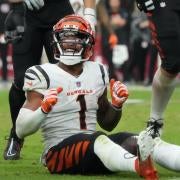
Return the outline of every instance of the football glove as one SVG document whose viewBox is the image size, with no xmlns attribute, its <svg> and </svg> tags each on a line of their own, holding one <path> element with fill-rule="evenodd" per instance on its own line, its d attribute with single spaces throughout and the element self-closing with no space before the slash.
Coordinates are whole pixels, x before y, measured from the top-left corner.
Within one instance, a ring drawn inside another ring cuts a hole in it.
<svg viewBox="0 0 180 180">
<path fill-rule="evenodd" d="M 112 33 L 113 34 L 110 34 L 108 41 L 111 48 L 114 48 L 115 44 L 116 46 L 118 42 L 118 38 L 116 34 Z"/>
<path fill-rule="evenodd" d="M 162 8 L 166 7 L 166 3 L 165 1 L 167 0 L 136 0 L 138 9 L 141 11 L 144 11 L 146 13 L 152 12 L 154 10 L 158 8 Z"/>
<path fill-rule="evenodd" d="M 84 17 L 89 23 L 90 24 L 93 31 L 95 34 L 95 27 L 97 23 L 96 18 L 96 13 L 94 9 L 90 8 L 85 8 L 84 13 Z"/>
<path fill-rule="evenodd" d="M 63 88 L 60 87 L 56 89 L 50 89 L 44 97 L 44 98 L 41 104 L 41 109 L 43 113 L 47 114 L 51 111 L 53 107 L 57 102 L 58 98 L 58 94 L 62 92 Z"/>
<path fill-rule="evenodd" d="M 115 81 L 115 79 L 111 79 L 110 82 L 110 92 L 112 100 L 112 105 L 117 108 L 121 108 L 123 104 L 127 99 L 129 94 L 128 91 L 127 87 L 122 83 L 119 81 Z"/>
<path fill-rule="evenodd" d="M 24 0 L 24 1 L 26 5 L 29 10 L 38 10 L 44 6 L 44 0 Z"/>
<path fill-rule="evenodd" d="M 10 12 L 8 14 L 5 20 L 4 29 L 5 27 L 5 40 L 8 42 L 10 42 L 18 40 L 22 38 L 25 30 L 25 6 L 23 2 L 18 2 L 20 3 L 12 3 L 12 8 Z"/>
</svg>

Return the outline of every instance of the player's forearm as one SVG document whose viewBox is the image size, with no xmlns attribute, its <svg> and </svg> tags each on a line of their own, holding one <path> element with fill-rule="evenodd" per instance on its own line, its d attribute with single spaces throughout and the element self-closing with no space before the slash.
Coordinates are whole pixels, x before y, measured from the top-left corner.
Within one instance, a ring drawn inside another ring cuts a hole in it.
<svg viewBox="0 0 180 180">
<path fill-rule="evenodd" d="M 19 113 L 18 117 L 16 121 L 16 133 L 19 138 L 22 139 L 26 136 L 30 135 L 36 132 L 40 127 L 42 122 L 45 118 L 47 115 L 42 112 L 41 109 L 42 108 L 38 108 L 36 111 L 33 111 L 29 109 L 23 108 L 22 107 Z"/>
<path fill-rule="evenodd" d="M 84 18 L 89 22 L 93 32 L 95 32 L 95 27 L 97 23 L 96 16 L 95 4 L 95 0 L 84 0 L 84 8 L 85 6 L 84 11 Z"/>
<path fill-rule="evenodd" d="M 84 7 L 86 8 L 90 8 L 95 9 L 96 1 L 97 0 L 84 0 Z"/>
<path fill-rule="evenodd" d="M 112 104 L 110 103 L 108 103 L 107 108 L 106 106 L 105 111 L 98 111 L 98 112 L 97 116 L 99 125 L 104 129 L 108 131 L 112 131 L 117 125 L 119 122 L 121 118 L 122 113 L 122 109 L 120 109 L 114 108 Z"/>
</svg>

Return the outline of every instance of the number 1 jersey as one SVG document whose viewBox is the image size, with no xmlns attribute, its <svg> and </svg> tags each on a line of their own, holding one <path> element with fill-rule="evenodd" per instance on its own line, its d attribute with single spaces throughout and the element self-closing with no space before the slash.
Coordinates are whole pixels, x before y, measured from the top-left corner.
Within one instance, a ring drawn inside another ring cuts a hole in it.
<svg viewBox="0 0 180 180">
<path fill-rule="evenodd" d="M 55 64 L 51 64 L 47 63 L 42 65 L 33 66 L 26 71 L 25 75 L 24 88 L 23 86 L 24 91 L 30 91 L 32 90 L 40 93 L 44 95 L 47 93 L 48 89 L 62 87 L 63 91 L 58 95 L 58 99 L 57 103 L 49 114 L 47 114 L 47 118 L 43 121 L 41 127 L 45 145 L 46 152 L 48 149 L 62 141 L 64 139 L 72 135 L 80 133 L 91 133 L 95 132 L 96 128 L 98 104 L 98 100 L 103 93 L 106 87 L 109 82 L 108 74 L 106 69 L 103 65 L 96 62 L 88 61 L 83 63 L 83 70 L 81 74 L 77 77 L 74 76 L 65 71 Z"/>
</svg>

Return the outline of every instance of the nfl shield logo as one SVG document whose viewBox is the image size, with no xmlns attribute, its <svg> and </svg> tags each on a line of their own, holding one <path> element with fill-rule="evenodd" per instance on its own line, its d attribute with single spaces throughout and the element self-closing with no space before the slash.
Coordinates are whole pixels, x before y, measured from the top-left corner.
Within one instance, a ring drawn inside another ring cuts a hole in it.
<svg viewBox="0 0 180 180">
<path fill-rule="evenodd" d="M 81 82 L 79 81 L 77 81 L 76 84 L 77 87 L 81 87 Z"/>
</svg>

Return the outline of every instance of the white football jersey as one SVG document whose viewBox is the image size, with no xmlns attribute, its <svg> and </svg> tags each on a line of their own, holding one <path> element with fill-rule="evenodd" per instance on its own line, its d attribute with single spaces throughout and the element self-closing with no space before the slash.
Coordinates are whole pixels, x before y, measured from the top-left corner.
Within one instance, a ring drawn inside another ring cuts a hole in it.
<svg viewBox="0 0 180 180">
<path fill-rule="evenodd" d="M 26 91 L 33 90 L 45 95 L 48 89 L 62 87 L 63 91 L 58 95 L 58 100 L 57 104 L 53 107 L 52 111 L 48 114 L 46 119 L 42 123 L 41 127 L 43 136 L 45 143 L 45 151 L 47 152 L 48 149 L 62 141 L 64 139 L 72 135 L 79 133 L 91 133 L 95 132 L 96 128 L 98 103 L 98 99 L 103 93 L 109 82 L 108 74 L 106 69 L 103 65 L 96 62 L 88 61 L 83 63 L 83 72 L 77 77 L 74 76 L 65 71 L 55 64 L 51 64 L 47 63 L 42 65 L 34 66 L 28 69 L 25 74 L 25 80 L 23 89 Z"/>
</svg>

